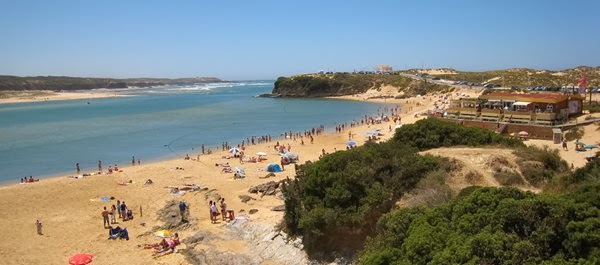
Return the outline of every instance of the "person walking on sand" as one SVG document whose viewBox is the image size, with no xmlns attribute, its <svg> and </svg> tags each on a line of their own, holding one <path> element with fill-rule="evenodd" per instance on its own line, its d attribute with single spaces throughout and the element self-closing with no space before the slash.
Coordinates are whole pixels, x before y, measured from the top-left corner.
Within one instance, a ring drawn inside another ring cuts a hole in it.
<svg viewBox="0 0 600 265">
<path fill-rule="evenodd" d="M 106 227 L 110 226 L 109 217 L 109 213 L 106 207 L 106 205 L 101 213 L 101 214 L 103 218 L 103 224 L 104 228 L 108 228 Z"/>
<path fill-rule="evenodd" d="M 42 230 L 42 226 L 43 226 L 41 221 L 38 218 L 35 223 L 37 231 L 38 236 L 39 235 L 43 235 Z"/>
<path fill-rule="evenodd" d="M 110 219 L 111 223 L 112 224 L 113 224 L 117 222 L 116 220 L 117 210 L 115 205 L 113 204 L 111 208 L 111 211 L 109 213 L 111 220 Z"/>
<path fill-rule="evenodd" d="M 184 201 L 180 201 L 179 206 L 180 213 L 181 217 L 181 222 L 186 222 L 185 217 L 187 206 L 185 202 Z"/>
<path fill-rule="evenodd" d="M 562 145 L 563 149 L 563 150 L 568 151 L 567 143 L 566 139 L 563 139 Z"/>
</svg>

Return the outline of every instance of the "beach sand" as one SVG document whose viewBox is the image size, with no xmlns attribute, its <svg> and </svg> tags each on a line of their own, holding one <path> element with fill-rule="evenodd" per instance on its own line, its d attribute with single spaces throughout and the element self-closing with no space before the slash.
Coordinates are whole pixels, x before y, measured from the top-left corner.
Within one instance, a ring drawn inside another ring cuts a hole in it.
<svg viewBox="0 0 600 265">
<path fill-rule="evenodd" d="M 0 94 L 0 104 L 11 103 L 18 103 L 39 102 L 48 101 L 71 100 L 79 100 L 99 98 L 103 98 L 120 97 L 124 95 L 108 92 L 88 92 L 84 91 L 70 92 L 40 91 L 34 90 L 36 91 L 2 91 Z"/>
<path fill-rule="evenodd" d="M 95 175 L 78 179 L 65 176 L 45 179 L 32 183 L 0 186 L 0 209 L 6 209 L 0 215 L 0 233 L 6 237 L 0 243 L 1 264 L 67 264 L 69 257 L 76 253 L 92 253 L 95 257 L 93 264 L 188 264 L 182 254 L 172 254 L 156 259 L 152 259 L 152 251 L 138 247 L 139 244 L 159 242 L 159 238 L 152 236 L 153 227 L 164 225 L 157 218 L 157 213 L 167 202 L 185 200 L 190 207 L 190 228 L 177 231 L 182 239 L 201 231 L 223 233 L 228 227 L 223 220 L 213 225 L 208 216 L 208 206 L 207 191 L 186 192 L 182 195 L 171 195 L 169 186 L 181 186 L 185 184 L 195 184 L 213 191 L 225 198 L 229 209 L 233 209 L 237 215 L 248 215 L 250 221 L 274 226 L 283 218 L 283 212 L 270 211 L 273 207 L 283 205 L 283 201 L 275 196 L 264 196 L 248 193 L 250 187 L 270 181 L 276 181 L 295 176 L 294 165 L 289 165 L 274 177 L 262 179 L 267 173 L 265 169 L 268 163 L 279 163 L 280 158 L 274 148 L 275 141 L 279 140 L 280 144 L 291 146 L 291 151 L 299 154 L 301 163 L 318 160 L 323 148 L 328 153 L 346 149 L 349 132 L 360 146 L 366 139 L 365 131 L 381 129 L 383 142 L 394 135 L 388 130 L 396 125 L 392 121 L 369 126 L 365 125 L 349 128 L 340 133 L 331 132 L 316 136 L 312 145 L 306 137 L 302 146 L 299 139 L 275 139 L 268 143 L 246 146 L 245 153 L 252 156 L 258 152 L 267 152 L 267 160 L 259 163 L 241 163 L 238 159 L 226 159 L 221 157 L 230 155 L 226 150 L 200 156 L 196 161 L 197 154 L 190 153 L 191 160 L 177 159 L 138 165 L 121 165 L 122 172 L 103 175 Z M 134 219 L 116 224 L 129 230 L 130 240 L 108 240 L 108 230 L 103 228 L 101 212 L 105 205 L 108 209 L 117 200 L 124 200 L 134 213 Z M 402 104 L 402 124 L 411 123 L 425 117 L 414 114 L 425 112 L 439 99 L 439 95 L 398 100 L 388 99 L 378 99 L 373 101 Z M 194 248 L 212 248 L 224 252 L 245 253 L 249 251 L 243 242 L 225 242 L 213 241 L 210 245 L 200 244 Z M 246 170 L 246 178 L 234 180 L 232 173 L 222 173 L 221 168 L 214 164 L 228 162 L 232 167 L 241 166 Z M 565 150 L 565 157 L 571 157 L 575 166 L 582 166 L 580 154 Z M 600 138 L 586 129 L 586 136 L 581 140 L 591 142 Z M 43 222 L 43 235 L 36 234 L 35 219 Z M 248 195 L 256 199 L 245 203 L 241 202 L 239 195 Z M 103 196 L 113 196 L 116 200 L 108 201 L 98 200 Z M 533 144 L 552 144 L 548 141 L 529 140 Z M 360 95 L 343 98 L 358 100 L 364 100 Z M 144 185 L 146 179 L 152 179 L 153 185 Z M 249 209 L 258 209 L 257 213 L 249 214 Z M 474 95 L 479 92 L 466 90 Z M 269 259 L 264 264 L 271 264 Z M 183 244 L 180 249 L 188 247 Z"/>
</svg>

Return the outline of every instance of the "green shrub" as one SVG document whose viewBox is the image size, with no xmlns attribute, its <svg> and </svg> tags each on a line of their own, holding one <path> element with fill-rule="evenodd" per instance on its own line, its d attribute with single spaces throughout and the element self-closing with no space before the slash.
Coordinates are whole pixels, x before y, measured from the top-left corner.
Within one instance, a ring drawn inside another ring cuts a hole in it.
<svg viewBox="0 0 600 265">
<path fill-rule="evenodd" d="M 600 251 L 600 212 L 597 207 L 589 202 L 598 204 L 600 191 L 600 183 L 595 186 L 569 194 L 557 196 L 537 195 L 512 188 L 466 188 L 456 200 L 448 204 L 430 208 L 401 209 L 382 216 L 377 225 L 377 234 L 369 239 L 358 259 L 358 264 L 596 264 Z"/>
<path fill-rule="evenodd" d="M 573 141 L 577 139 L 581 139 L 581 138 L 584 134 L 582 127 L 578 126 L 574 126 L 565 133 L 565 137 L 567 141 Z"/>
<path fill-rule="evenodd" d="M 440 147 L 444 147 L 461 145 L 468 146 L 494 145 L 513 146 L 511 147 L 524 146 L 522 142 L 513 138 L 500 135 L 488 130 L 476 127 L 464 126 L 460 125 L 453 121 L 431 118 L 420 120 L 413 124 L 407 124 L 396 130 L 393 140 L 399 142 L 409 144 L 421 150 L 425 150 Z"/>
</svg>

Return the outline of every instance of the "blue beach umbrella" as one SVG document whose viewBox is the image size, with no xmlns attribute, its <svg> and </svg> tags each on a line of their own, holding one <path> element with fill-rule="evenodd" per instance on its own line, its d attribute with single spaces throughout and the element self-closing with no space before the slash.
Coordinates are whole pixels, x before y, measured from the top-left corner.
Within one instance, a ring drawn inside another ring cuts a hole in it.
<svg viewBox="0 0 600 265">
<path fill-rule="evenodd" d="M 349 146 L 355 146 L 357 143 L 354 141 L 348 141 L 346 144 Z"/>
</svg>

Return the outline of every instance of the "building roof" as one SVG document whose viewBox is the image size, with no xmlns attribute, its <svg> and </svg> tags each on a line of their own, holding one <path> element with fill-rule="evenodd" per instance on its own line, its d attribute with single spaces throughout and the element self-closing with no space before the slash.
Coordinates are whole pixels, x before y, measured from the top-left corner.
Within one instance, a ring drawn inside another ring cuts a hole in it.
<svg viewBox="0 0 600 265">
<path fill-rule="evenodd" d="M 582 96 L 576 95 L 572 95 L 556 93 L 527 93 L 523 94 L 519 93 L 493 92 L 493 93 L 482 95 L 478 98 L 489 100 L 509 100 L 525 102 L 544 103 L 550 103 L 554 104 L 565 101 L 571 99 L 583 100 Z"/>
</svg>

